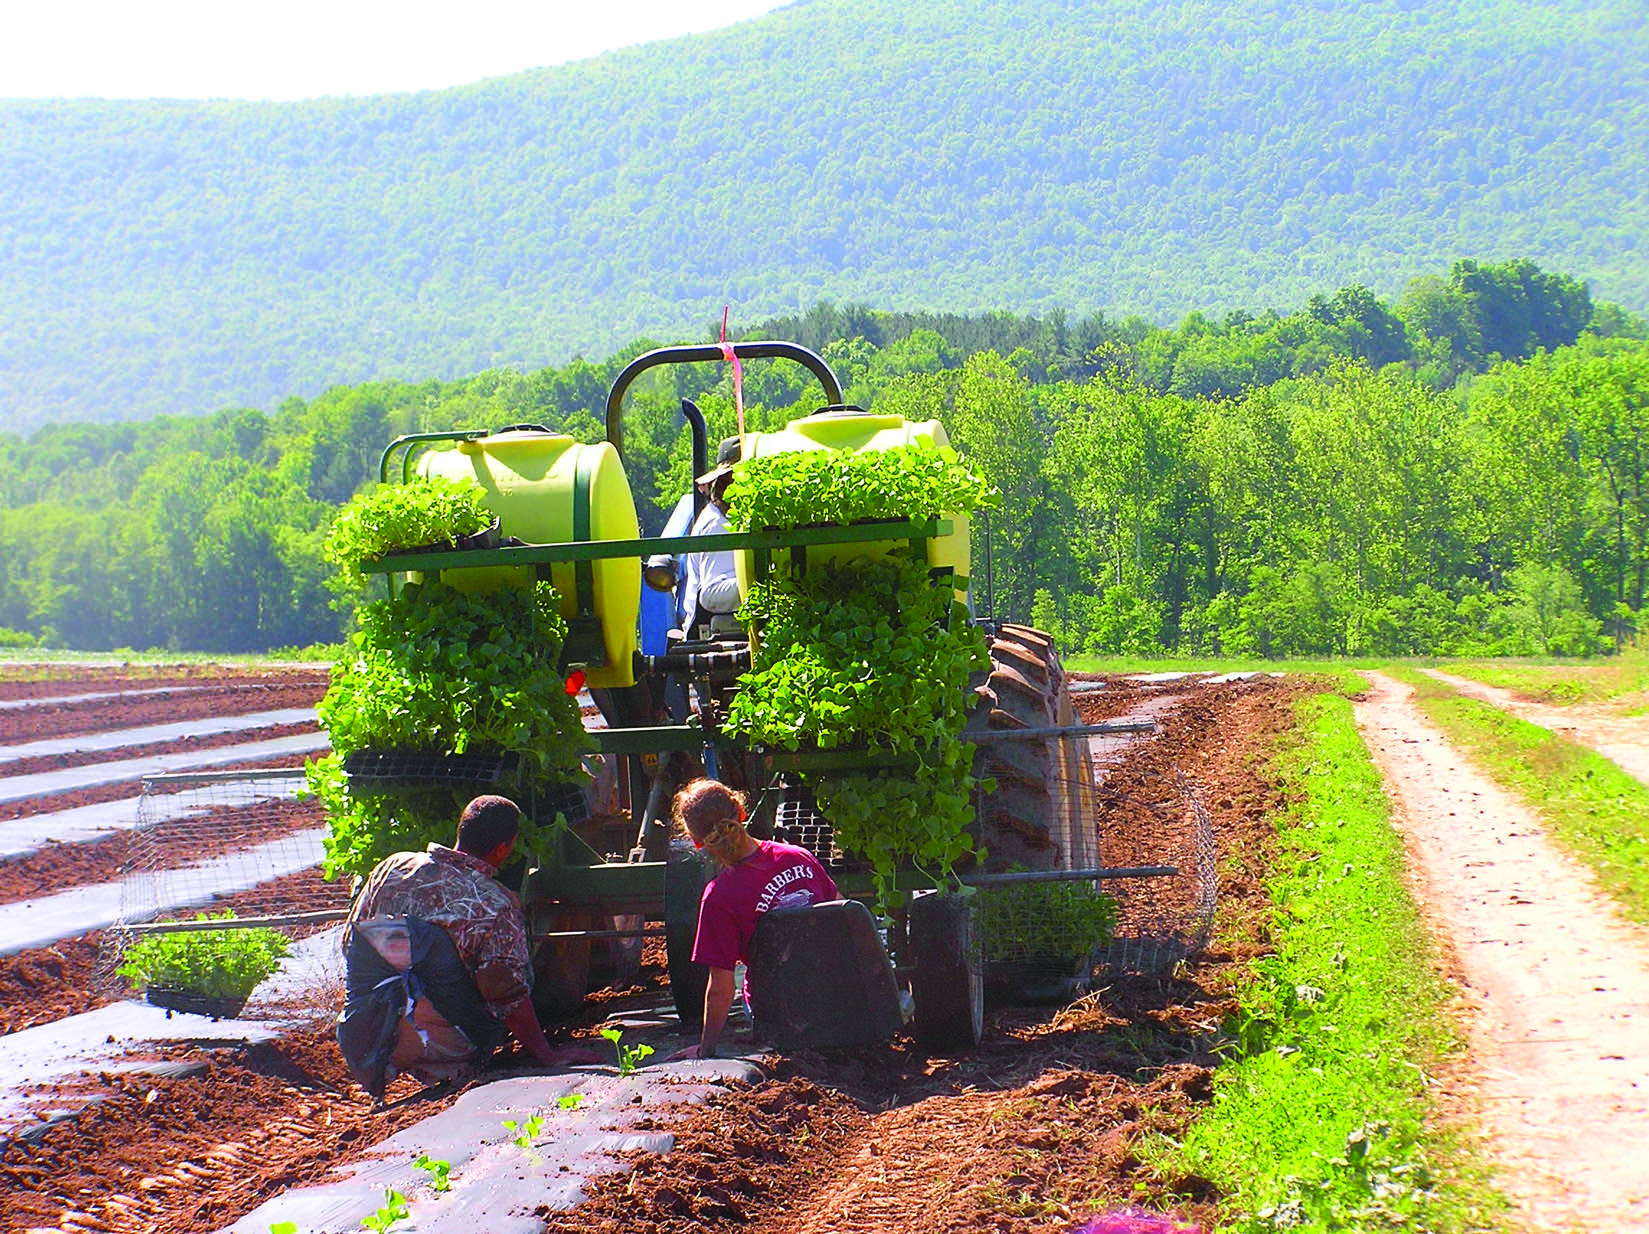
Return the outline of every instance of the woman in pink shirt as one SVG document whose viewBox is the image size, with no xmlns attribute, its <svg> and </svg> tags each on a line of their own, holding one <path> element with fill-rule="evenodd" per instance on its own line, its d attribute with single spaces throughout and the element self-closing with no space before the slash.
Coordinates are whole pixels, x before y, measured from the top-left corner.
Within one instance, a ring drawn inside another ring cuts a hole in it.
<svg viewBox="0 0 1649 1234">
<path fill-rule="evenodd" d="M 692 959 L 710 969 L 700 1044 L 673 1057 L 713 1057 L 734 997 L 734 966 L 746 959 L 759 915 L 772 909 L 804 906 L 840 898 L 834 882 L 813 854 L 800 847 L 752 837 L 745 828 L 745 808 L 741 797 L 719 781 L 700 779 L 685 786 L 674 799 L 673 816 L 698 848 L 707 850 L 722 869 L 703 891 Z"/>
</svg>

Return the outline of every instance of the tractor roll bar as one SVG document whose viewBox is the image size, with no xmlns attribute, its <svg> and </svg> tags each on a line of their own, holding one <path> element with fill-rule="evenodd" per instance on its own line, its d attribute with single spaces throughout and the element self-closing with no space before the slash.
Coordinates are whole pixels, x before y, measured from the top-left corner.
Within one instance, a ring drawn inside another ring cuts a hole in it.
<svg viewBox="0 0 1649 1234">
<path fill-rule="evenodd" d="M 719 344 L 659 348 L 643 354 L 630 362 L 619 374 L 608 394 L 605 408 L 607 439 L 623 457 L 622 405 L 629 388 L 642 373 L 660 365 L 724 361 L 726 357 Z M 843 392 L 838 380 L 826 361 L 814 351 L 795 343 L 774 340 L 732 343 L 733 354 L 740 359 L 790 359 L 804 366 L 819 380 L 825 391 L 827 406 L 843 403 Z"/>
</svg>

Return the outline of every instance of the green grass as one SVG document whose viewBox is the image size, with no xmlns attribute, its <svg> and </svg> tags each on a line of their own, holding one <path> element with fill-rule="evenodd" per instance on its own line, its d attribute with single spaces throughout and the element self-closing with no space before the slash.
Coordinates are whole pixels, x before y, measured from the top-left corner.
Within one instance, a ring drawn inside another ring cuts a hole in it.
<svg viewBox="0 0 1649 1234">
<path fill-rule="evenodd" d="M 346 649 L 344 644 L 321 644 L 303 648 L 282 648 L 256 654 L 183 652 L 154 649 L 142 651 L 124 648 L 103 652 L 93 652 L 40 648 L 0 648 L 0 675 L 7 680 L 30 680 L 61 676 L 55 669 L 65 665 L 129 666 L 134 675 L 142 675 L 170 666 L 182 664 L 200 665 L 215 664 L 247 667 L 295 663 L 328 663 L 340 657 Z"/>
<path fill-rule="evenodd" d="M 1447 662 L 1438 666 L 1443 671 L 1487 685 L 1505 689 L 1531 701 L 1566 706 L 1601 700 L 1609 695 L 1600 692 L 1590 674 L 1596 671 L 1587 666 L 1575 664 L 1559 666 L 1471 662 Z"/>
<path fill-rule="evenodd" d="M 1508 689 L 1529 700 L 1563 706 L 1612 701 L 1629 695 L 1649 693 L 1649 641 L 1640 640 L 1615 656 L 1583 662 L 1497 661 L 1460 661 L 1439 664 L 1445 671 L 1490 685 Z M 1632 708 L 1628 714 L 1640 714 L 1649 708 L 1642 705 Z"/>
<path fill-rule="evenodd" d="M 1405 886 L 1403 846 L 1391 826 L 1382 783 L 1353 725 L 1349 701 L 1339 693 L 1322 693 L 1296 705 L 1301 728 L 1278 762 L 1293 804 L 1278 822 L 1278 842 L 1270 880 L 1275 954 L 1257 961 L 1227 1031 L 1228 1061 L 1217 1071 L 1214 1105 L 1179 1146 L 1159 1145 L 1158 1167 L 1212 1179 L 1227 1194 L 1224 1228 L 1235 1231 L 1415 1229 L 1457 1231 L 1494 1228 L 1502 1203 L 1484 1181 L 1484 1169 L 1459 1136 L 1432 1125 L 1427 1070 L 1459 1047 L 1443 1009 L 1450 992 L 1433 971 L 1431 943 Z"/>
<path fill-rule="evenodd" d="M 1500 784 L 1526 801 L 1539 815 L 1552 835 L 1596 872 L 1600 884 L 1633 919 L 1649 924 L 1649 788 L 1597 753 L 1485 703 L 1463 697 L 1447 685 L 1413 670 L 1391 669 L 1391 675 L 1414 687 L 1419 706 L 1456 746 L 1486 770 Z"/>
</svg>

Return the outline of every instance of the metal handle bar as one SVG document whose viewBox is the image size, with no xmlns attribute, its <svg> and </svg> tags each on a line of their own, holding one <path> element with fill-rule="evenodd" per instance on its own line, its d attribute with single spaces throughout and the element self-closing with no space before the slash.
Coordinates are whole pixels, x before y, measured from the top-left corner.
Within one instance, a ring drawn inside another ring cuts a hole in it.
<svg viewBox="0 0 1649 1234">
<path fill-rule="evenodd" d="M 622 407 L 624 398 L 633 382 L 646 370 L 663 365 L 722 361 L 726 358 L 721 346 L 714 344 L 660 348 L 644 354 L 631 361 L 618 376 L 608 394 L 605 411 L 608 439 L 623 456 Z M 741 359 L 790 359 L 804 366 L 819 380 L 825 391 L 827 404 L 837 405 L 843 402 L 843 392 L 838 380 L 826 361 L 814 351 L 795 343 L 774 340 L 741 342 L 732 345 L 734 355 Z"/>
</svg>

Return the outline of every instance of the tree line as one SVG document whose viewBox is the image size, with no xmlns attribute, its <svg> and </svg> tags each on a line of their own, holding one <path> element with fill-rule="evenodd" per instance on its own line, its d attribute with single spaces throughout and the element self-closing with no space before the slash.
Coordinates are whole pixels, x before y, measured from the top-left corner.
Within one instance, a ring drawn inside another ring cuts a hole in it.
<svg viewBox="0 0 1649 1234">
<path fill-rule="evenodd" d="M 1589 653 L 1636 628 L 1649 569 L 1649 324 L 1614 305 L 1594 303 L 1584 283 L 1519 261 L 1455 263 L 1447 275 L 1417 279 L 1392 303 L 1357 285 L 1314 297 L 1294 313 L 1191 314 L 1174 328 L 1089 317 L 902 313 L 828 304 L 751 328 L 748 337 L 789 337 L 825 353 L 855 401 L 879 411 L 939 418 L 1006 497 L 976 537 L 976 598 L 982 609 L 1049 628 L 1073 652 L 1289 655 L 1343 653 Z M 257 409 L 111 425 L 69 424 L 0 439 L 0 639 L 20 645 L 248 652 L 337 642 L 347 619 L 333 608 L 319 546 L 336 507 L 377 479 L 380 451 L 397 434 L 537 422 L 587 441 L 602 438 L 604 395 L 621 367 L 654 343 L 641 339 L 606 360 L 524 372 L 500 368 L 455 381 L 365 383 Z M 734 429 L 731 374 L 717 365 L 653 370 L 633 388 L 625 420 L 626 467 L 646 529 L 655 533 L 692 472 L 678 400 L 693 396 L 709 416 L 713 439 Z M 819 389 L 798 366 L 749 364 L 743 390 L 750 428 L 772 428 L 818 405 Z"/>
</svg>

